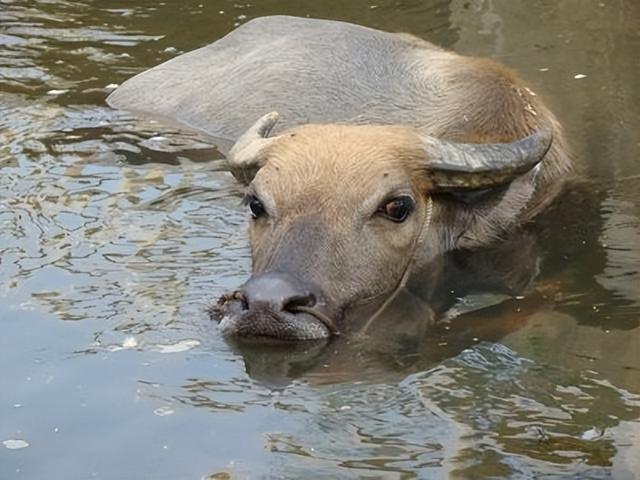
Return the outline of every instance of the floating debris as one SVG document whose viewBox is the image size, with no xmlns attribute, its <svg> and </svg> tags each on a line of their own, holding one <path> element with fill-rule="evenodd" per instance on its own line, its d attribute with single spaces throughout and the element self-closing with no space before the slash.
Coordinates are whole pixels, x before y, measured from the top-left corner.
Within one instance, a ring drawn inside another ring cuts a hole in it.
<svg viewBox="0 0 640 480">
<path fill-rule="evenodd" d="M 128 337 L 127 336 L 123 342 L 122 347 L 124 349 L 130 349 L 135 348 L 139 345 L 137 340 L 132 336 Z"/>
<path fill-rule="evenodd" d="M 575 76 L 574 74 L 574 79 L 582 79 L 587 77 L 587 75 L 583 74 L 576 74 Z"/>
<path fill-rule="evenodd" d="M 155 415 L 163 417 L 163 416 L 167 416 L 171 415 L 175 413 L 174 409 L 168 406 L 164 406 L 156 409 L 153 412 Z"/>
<path fill-rule="evenodd" d="M 154 350 L 156 350 L 161 353 L 178 353 L 182 352 L 187 351 L 201 344 L 196 340 L 184 340 L 173 344 L 161 345 L 156 345 Z"/>
<path fill-rule="evenodd" d="M 47 95 L 59 95 L 63 94 L 67 92 L 67 90 L 59 90 L 54 89 L 47 91 Z"/>
<path fill-rule="evenodd" d="M 594 440 L 603 436 L 604 434 L 604 429 L 599 429 L 596 427 L 594 427 L 586 431 L 581 435 L 581 439 L 589 441 Z"/>
<path fill-rule="evenodd" d="M 2 442 L 5 447 L 5 448 L 13 450 L 17 449 L 21 449 L 25 448 L 29 446 L 29 443 L 23 440 L 17 439 L 10 439 Z"/>
</svg>

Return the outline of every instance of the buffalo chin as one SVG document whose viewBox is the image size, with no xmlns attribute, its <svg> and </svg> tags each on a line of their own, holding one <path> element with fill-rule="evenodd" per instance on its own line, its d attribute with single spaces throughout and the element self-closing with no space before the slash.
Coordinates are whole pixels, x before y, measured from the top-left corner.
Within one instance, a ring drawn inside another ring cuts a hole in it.
<svg viewBox="0 0 640 480">
<path fill-rule="evenodd" d="M 210 310 L 211 316 L 219 322 L 219 328 L 223 335 L 227 336 L 250 339 L 265 338 L 288 341 L 315 340 L 328 339 L 331 335 L 329 329 L 312 315 L 305 313 L 292 313 L 284 311 L 276 312 L 268 309 L 252 310 L 245 309 L 242 300 L 231 300 Z"/>
</svg>

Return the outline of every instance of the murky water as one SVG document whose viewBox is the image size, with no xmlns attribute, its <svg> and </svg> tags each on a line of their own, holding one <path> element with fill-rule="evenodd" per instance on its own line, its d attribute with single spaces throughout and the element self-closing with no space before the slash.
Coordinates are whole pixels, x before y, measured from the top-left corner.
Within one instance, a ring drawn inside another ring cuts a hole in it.
<svg viewBox="0 0 640 480">
<path fill-rule="evenodd" d="M 370 1 L 154 1 L 0 0 L 0 479 L 143 478 L 168 479 L 225 478 L 640 478 L 640 7 L 635 1 Z M 270 345 L 234 345 L 223 341 L 205 313 L 206 304 L 247 277 L 250 268 L 240 190 L 225 169 L 215 148 L 196 134 L 110 110 L 103 101 L 114 86 L 143 69 L 210 42 L 253 17 L 276 13 L 342 19 L 390 30 L 408 31 L 461 52 L 488 55 L 519 69 L 546 98 L 566 126 L 578 158 L 587 168 L 588 184 L 568 196 L 504 252 L 526 259 L 515 274 L 523 295 L 450 295 L 441 305 L 457 304 L 447 314 L 451 321 L 427 328 L 427 307 L 408 294 L 368 333 L 329 344 L 281 348 Z"/>
</svg>

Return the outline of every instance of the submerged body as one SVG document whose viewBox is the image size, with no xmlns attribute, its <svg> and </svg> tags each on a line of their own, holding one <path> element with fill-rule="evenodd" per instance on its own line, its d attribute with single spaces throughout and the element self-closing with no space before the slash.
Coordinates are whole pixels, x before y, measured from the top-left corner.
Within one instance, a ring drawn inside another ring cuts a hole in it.
<svg viewBox="0 0 640 480">
<path fill-rule="evenodd" d="M 251 234 L 254 275 L 244 288 L 225 298 L 226 318 L 222 325 L 227 333 L 296 339 L 324 337 L 336 331 L 345 310 L 368 301 L 381 301 L 403 285 L 409 272 L 422 268 L 443 252 L 458 249 L 477 249 L 492 243 L 504 232 L 528 221 L 556 196 L 572 170 L 559 124 L 539 99 L 512 71 L 494 61 L 461 56 L 409 35 L 388 33 L 340 22 L 283 17 L 254 19 L 213 44 L 176 58 L 128 80 L 108 98 L 110 105 L 176 120 L 220 138 L 238 142 L 228 158 L 239 179 L 249 185 L 247 199 L 253 215 Z M 257 118 L 275 109 L 281 115 L 266 117 L 249 129 Z M 476 148 L 476 144 L 492 144 L 490 148 Z"/>
</svg>

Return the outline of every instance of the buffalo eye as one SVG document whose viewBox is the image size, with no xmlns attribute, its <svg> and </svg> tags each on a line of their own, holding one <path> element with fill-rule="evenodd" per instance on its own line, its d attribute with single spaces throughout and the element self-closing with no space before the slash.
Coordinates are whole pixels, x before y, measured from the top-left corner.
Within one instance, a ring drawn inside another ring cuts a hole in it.
<svg viewBox="0 0 640 480">
<path fill-rule="evenodd" d="M 412 198 L 408 196 L 402 196 L 390 200 L 381 205 L 377 212 L 385 218 L 397 223 L 404 222 L 414 207 L 414 202 Z"/>
<path fill-rule="evenodd" d="M 263 204 L 256 196 L 250 196 L 245 199 L 245 201 L 248 205 L 253 219 L 256 219 L 266 214 L 265 208 Z"/>
</svg>

